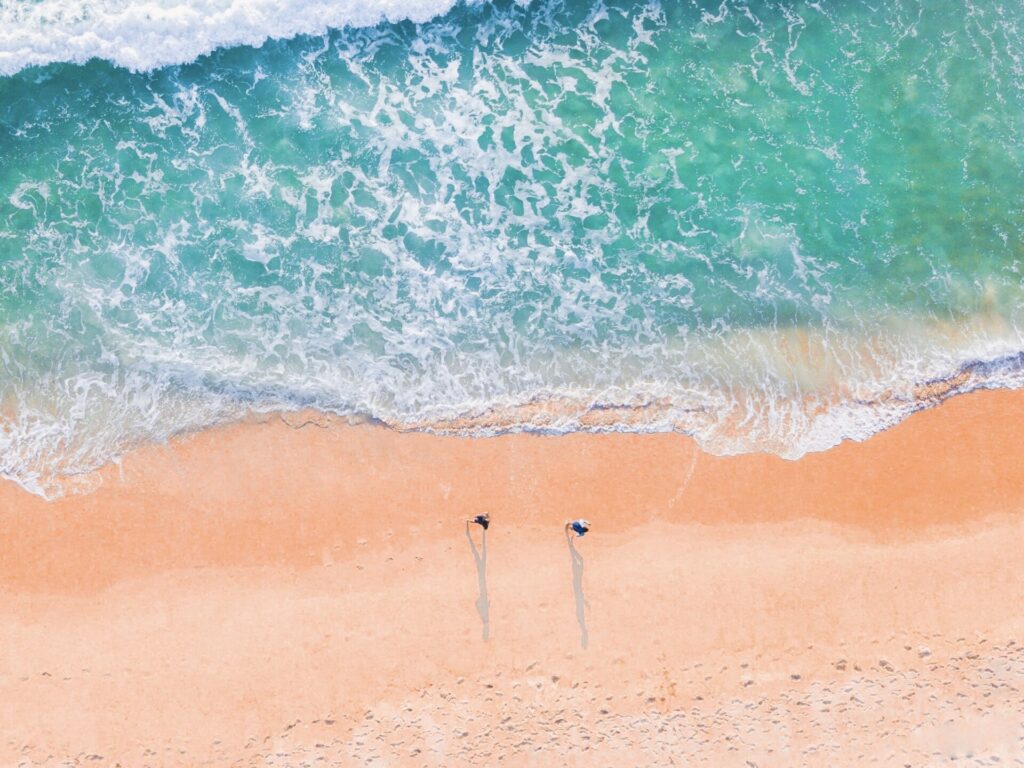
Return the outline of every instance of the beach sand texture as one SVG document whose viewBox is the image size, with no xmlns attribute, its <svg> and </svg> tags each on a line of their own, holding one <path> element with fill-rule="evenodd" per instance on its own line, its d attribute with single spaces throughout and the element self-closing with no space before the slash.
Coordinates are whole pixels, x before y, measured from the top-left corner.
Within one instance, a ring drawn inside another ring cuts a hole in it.
<svg viewBox="0 0 1024 768">
<path fill-rule="evenodd" d="M 766 455 L 711 457 L 679 435 L 508 436 L 484 439 L 449 438 L 340 424 L 311 413 L 231 426 L 133 452 L 90 494 L 46 502 L 6 482 L 0 488 L 0 765 L 244 766 L 397 765 L 857 765 L 1024 764 L 1024 470 L 1018 441 L 1024 432 L 1024 393 L 999 391 L 957 397 L 868 440 L 790 462 Z M 591 519 L 593 533 L 570 544 L 562 532 L 565 519 Z M 484 510 L 494 517 L 485 545 L 462 521 Z"/>
</svg>

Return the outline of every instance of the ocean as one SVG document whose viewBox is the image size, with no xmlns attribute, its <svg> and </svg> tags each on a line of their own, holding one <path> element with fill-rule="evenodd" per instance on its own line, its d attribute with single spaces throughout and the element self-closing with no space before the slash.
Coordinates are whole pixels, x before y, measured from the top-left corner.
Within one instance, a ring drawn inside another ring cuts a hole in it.
<svg viewBox="0 0 1024 768">
<path fill-rule="evenodd" d="M 871 435 L 948 396 L 983 387 L 1020 387 L 1024 381 L 1024 7 L 1018 2 L 670 2 L 555 0 L 482 3 L 181 0 L 6 0 L 0 7 L 0 474 L 45 497 L 90 486 L 82 480 L 132 447 L 257 414 L 313 409 L 405 429 L 483 436 L 516 431 L 681 431 L 718 455 L 765 450 L 790 459 Z"/>
</svg>

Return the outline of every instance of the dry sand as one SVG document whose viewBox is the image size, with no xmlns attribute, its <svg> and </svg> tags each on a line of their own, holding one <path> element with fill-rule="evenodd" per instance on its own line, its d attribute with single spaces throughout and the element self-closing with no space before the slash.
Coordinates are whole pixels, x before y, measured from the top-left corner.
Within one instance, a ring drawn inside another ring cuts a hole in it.
<svg viewBox="0 0 1024 768">
<path fill-rule="evenodd" d="M 711 457 L 680 436 L 586 435 L 465 440 L 319 422 L 296 428 L 279 419 L 224 428 L 130 454 L 95 493 L 47 503 L 7 483 L 0 485 L 0 765 L 244 766 L 419 765 L 853 765 L 1024 764 L 1024 525 L 1024 393 L 990 392 L 958 397 L 869 440 L 790 462 L 767 456 Z M 572 550 L 561 531 L 564 519 L 589 517 L 595 529 Z M 468 539 L 462 519 L 482 511 L 493 513 L 485 560 L 478 528 Z"/>
</svg>

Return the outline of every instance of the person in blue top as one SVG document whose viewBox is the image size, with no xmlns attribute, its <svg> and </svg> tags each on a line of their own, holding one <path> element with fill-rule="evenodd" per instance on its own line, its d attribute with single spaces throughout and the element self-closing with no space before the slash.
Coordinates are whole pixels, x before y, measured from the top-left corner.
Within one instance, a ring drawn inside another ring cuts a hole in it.
<svg viewBox="0 0 1024 768">
<path fill-rule="evenodd" d="M 589 521 L 581 518 L 565 524 L 566 535 L 568 536 L 570 531 L 576 533 L 577 537 L 583 537 L 590 529 L 591 525 Z"/>
</svg>

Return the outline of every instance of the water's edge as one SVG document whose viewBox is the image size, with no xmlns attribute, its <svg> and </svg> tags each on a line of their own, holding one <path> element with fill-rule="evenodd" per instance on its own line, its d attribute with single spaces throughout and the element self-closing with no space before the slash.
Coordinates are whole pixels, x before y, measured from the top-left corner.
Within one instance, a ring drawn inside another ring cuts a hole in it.
<svg viewBox="0 0 1024 768">
<path fill-rule="evenodd" d="M 715 445 L 702 441 L 698 432 L 668 418 L 665 402 L 581 402 L 562 397 L 536 398 L 520 405 L 478 410 L 459 418 L 433 422 L 405 422 L 383 419 L 366 412 L 330 411 L 297 401 L 292 406 L 247 404 L 235 416 L 176 431 L 159 440 L 137 441 L 103 463 L 51 475 L 33 472 L 19 474 L 0 471 L 0 475 L 28 492 L 49 500 L 95 491 L 102 483 L 103 469 L 120 465 L 127 454 L 148 444 L 166 444 L 210 430 L 241 424 L 279 420 L 291 429 L 331 428 L 340 424 L 351 426 L 369 426 L 401 433 L 417 433 L 473 440 L 520 434 L 554 437 L 576 434 L 654 434 L 677 433 L 693 438 L 705 453 L 722 456 L 756 453 L 775 455 L 784 460 L 798 461 L 808 454 L 827 451 L 845 442 L 863 442 L 880 433 L 898 426 L 911 415 L 938 406 L 952 398 L 986 390 L 1024 390 L 1024 352 L 991 360 L 968 362 L 947 376 L 923 380 L 914 386 L 910 397 L 894 396 L 846 404 L 848 408 L 870 418 L 851 418 L 859 429 L 837 434 L 832 442 L 801 450 L 715 450 Z"/>
</svg>

